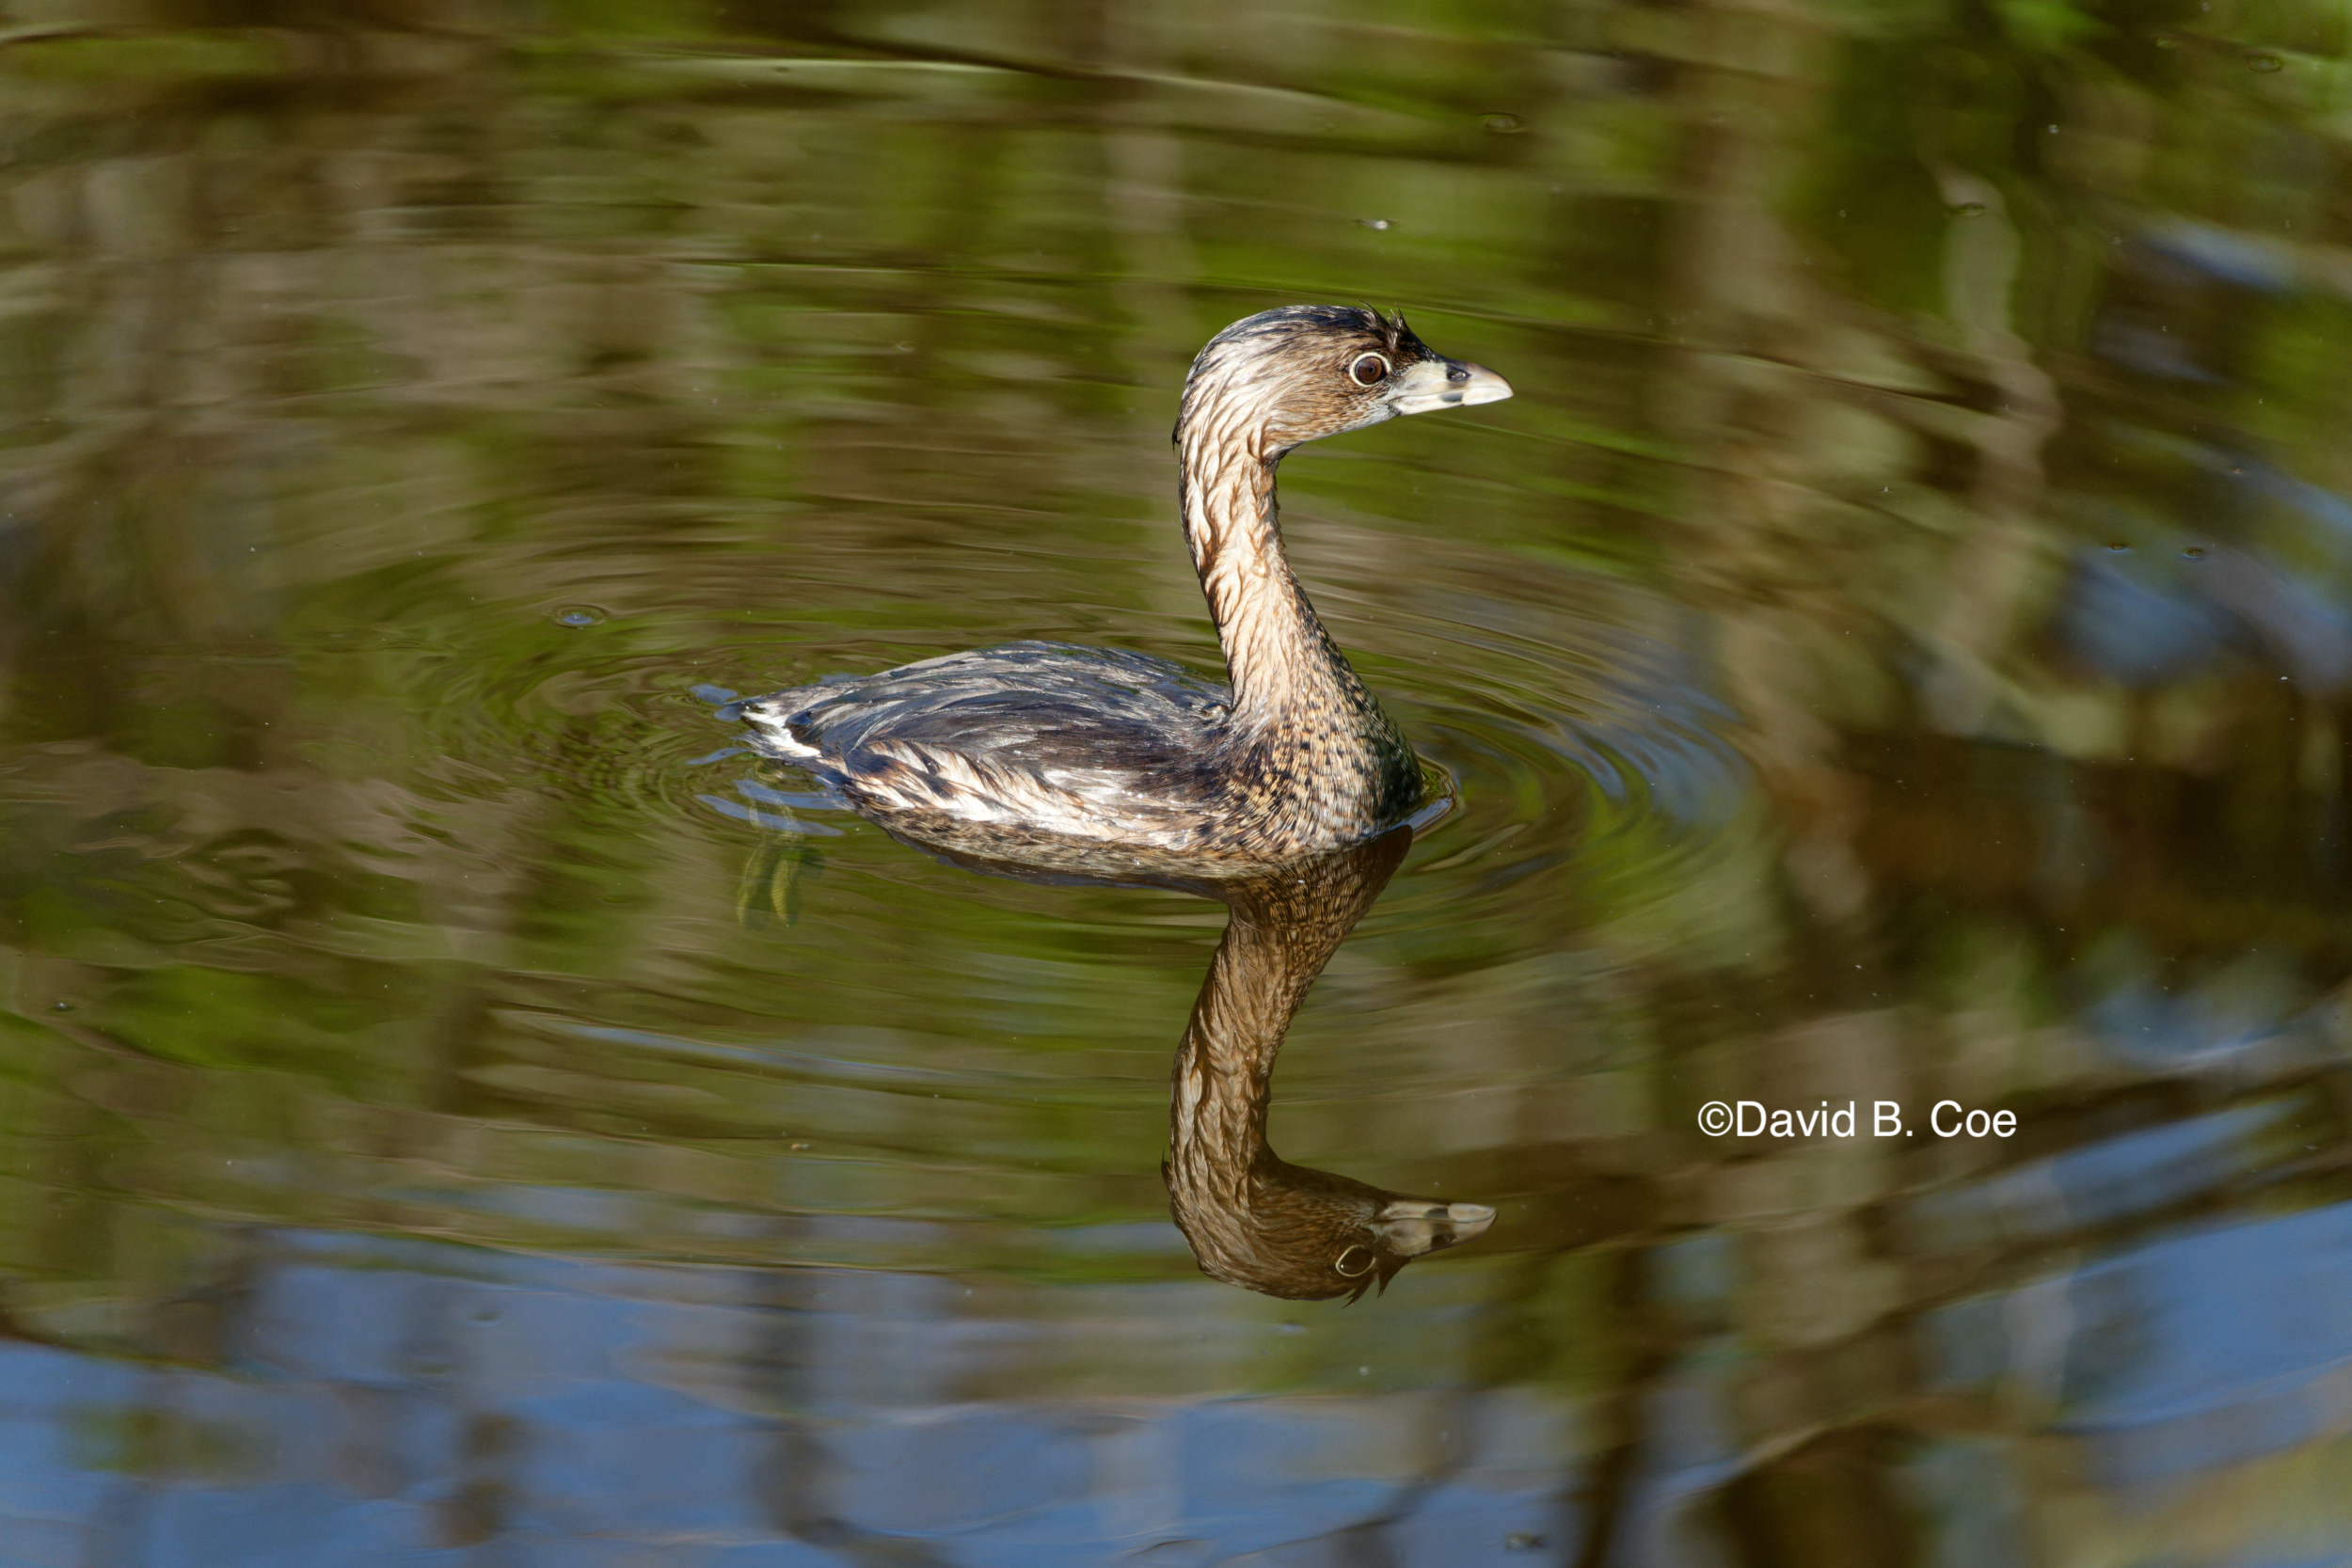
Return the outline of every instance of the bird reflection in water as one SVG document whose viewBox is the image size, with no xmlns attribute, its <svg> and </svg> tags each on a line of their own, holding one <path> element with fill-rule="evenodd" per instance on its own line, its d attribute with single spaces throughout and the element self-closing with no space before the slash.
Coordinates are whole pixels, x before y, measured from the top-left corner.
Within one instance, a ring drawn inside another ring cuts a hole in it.
<svg viewBox="0 0 2352 1568">
<path fill-rule="evenodd" d="M 1400 1196 L 1346 1177 L 1289 1164 L 1272 1150 L 1266 1133 L 1272 1070 L 1287 1029 L 1313 981 L 1385 886 L 1411 842 L 1406 827 L 1371 842 L 1250 879 L 1199 887 L 1227 904 L 1232 915 L 1196 1003 L 1173 1068 L 1170 1151 L 1162 1167 L 1175 1219 L 1205 1274 L 1252 1291 L 1291 1299 L 1358 1298 L 1376 1283 L 1381 1290 L 1410 1260 L 1481 1235 L 1495 1216 L 1485 1205 Z"/>
<path fill-rule="evenodd" d="M 1162 1166 L 1174 1217 L 1204 1273 L 1222 1281 L 1288 1299 L 1358 1298 L 1376 1285 L 1381 1291 L 1408 1261 L 1482 1235 L 1495 1218 L 1487 1206 L 1398 1195 L 1343 1176 L 1290 1164 L 1273 1152 L 1266 1136 L 1273 1069 L 1285 1034 L 1312 983 L 1384 888 L 1409 847 L 1414 830 L 1404 825 L 1370 842 L 1243 879 L 1192 878 L 1111 863 L 1086 875 L 1058 855 L 1046 867 L 975 858 L 927 847 L 938 858 L 969 869 L 1032 881 L 1171 887 L 1226 903 L 1231 917 L 1196 1002 L 1173 1067 L 1170 1150 Z M 771 909 L 789 919 L 805 868 L 817 859 L 803 840 L 788 838 L 755 853 L 746 874 L 745 915 Z"/>
</svg>

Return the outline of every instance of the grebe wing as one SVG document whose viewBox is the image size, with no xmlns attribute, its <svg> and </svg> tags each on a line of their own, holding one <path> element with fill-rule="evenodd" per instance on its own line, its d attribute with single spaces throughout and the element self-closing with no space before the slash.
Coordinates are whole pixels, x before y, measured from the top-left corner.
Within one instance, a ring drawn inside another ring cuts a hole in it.
<svg viewBox="0 0 2352 1568">
<path fill-rule="evenodd" d="M 1226 689 L 1167 660 L 1129 652 L 1041 641 L 1025 641 L 930 659 L 861 678 L 791 689 L 746 702 L 739 711 L 789 757 L 817 755 L 857 773 L 862 753 L 878 753 L 904 760 L 933 752 L 1041 770 L 1063 768 L 1126 773 L 1148 771 L 1195 754 L 1230 699 Z"/>
</svg>

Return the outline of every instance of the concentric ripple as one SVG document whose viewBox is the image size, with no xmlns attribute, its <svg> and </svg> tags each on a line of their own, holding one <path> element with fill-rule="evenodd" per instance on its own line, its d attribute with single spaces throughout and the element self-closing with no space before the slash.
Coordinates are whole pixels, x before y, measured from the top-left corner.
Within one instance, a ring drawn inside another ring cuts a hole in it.
<svg viewBox="0 0 2352 1568">
<path fill-rule="evenodd" d="M 1746 779 L 1686 611 L 1625 585 L 1446 540 L 1416 537 L 1405 542 L 1428 562 L 1406 585 L 1307 561 L 1301 572 L 1325 571 L 1327 617 L 1427 761 L 1453 781 L 1454 808 L 1431 828 L 1387 900 L 1426 921 L 1518 917 L 1569 887 L 1540 874 L 1597 852 L 1621 882 L 1701 850 L 1735 806 Z M 408 625 L 401 641 L 430 787 L 457 800 L 514 790 L 557 792 L 608 817 L 631 814 L 750 855 L 763 839 L 851 840 L 833 847 L 855 872 L 896 882 L 912 874 L 909 854 L 838 808 L 806 775 L 750 752 L 723 705 L 739 694 L 1029 634 L 1114 642 L 1215 668 L 1198 616 L 1136 616 L 1128 626 L 1043 601 L 1072 568 L 1044 561 L 1024 609 L 940 627 L 934 640 L 845 638 L 829 621 L 828 592 L 849 592 L 856 565 L 835 556 L 775 577 L 777 606 L 739 615 L 671 609 L 580 611 L 590 585 L 575 580 L 563 603 L 525 600 Z"/>
<path fill-rule="evenodd" d="M 293 695 L 270 711 L 258 791 L 228 767 L 202 786 L 158 769 L 72 823 L 90 768 L 61 754 L 46 789 L 60 843 L 114 845 L 72 896 L 160 911 L 141 974 L 165 974 L 200 941 L 246 970 L 384 998 L 387 1030 L 452 1041 L 439 1090 L 469 1123 L 501 1128 L 531 1180 L 403 1187 L 415 1225 L 474 1240 L 614 1245 L 645 1257 L 706 1256 L 717 1244 L 692 1202 L 584 1198 L 628 1188 L 633 1150 L 730 1150 L 746 1209 L 778 1217 L 808 1260 L 922 1270 L 939 1246 L 961 1267 L 1059 1268 L 1056 1226 L 1100 1226 L 1109 1272 L 1148 1278 L 1184 1270 L 1157 1216 L 1169 1058 L 1227 917 L 1216 903 L 1165 889 L 1058 886 L 977 876 L 904 845 L 833 802 L 808 775 L 751 753 L 727 699 L 1027 636 L 1131 648 L 1215 672 L 1219 661 L 1188 561 L 1164 510 L 1110 521 L 1084 496 L 1036 507 L 808 493 L 784 510 L 722 501 L 522 498 L 528 526 L 442 554 L 353 560 L 268 652 Z M 1541 1069 L 1498 1065 L 1448 1045 L 1465 1018 L 1552 1019 L 1586 931 L 1687 893 L 1728 838 L 1748 787 L 1695 616 L 1661 590 L 1310 499 L 1286 519 L 1296 565 L 1334 636 L 1448 788 L 1449 800 L 1309 999 L 1285 1049 L 1275 1123 L 1283 1154 L 1371 1178 L 1434 1147 L 1434 1109 Z M 185 1011 L 169 988 L 135 979 L 82 1016 L 128 1038 Z M 231 710 L 251 649 L 185 654 L 172 667 Z M 141 803 L 202 797 L 183 821 L 150 827 Z M 326 952 L 353 973 L 313 979 Z"/>
</svg>

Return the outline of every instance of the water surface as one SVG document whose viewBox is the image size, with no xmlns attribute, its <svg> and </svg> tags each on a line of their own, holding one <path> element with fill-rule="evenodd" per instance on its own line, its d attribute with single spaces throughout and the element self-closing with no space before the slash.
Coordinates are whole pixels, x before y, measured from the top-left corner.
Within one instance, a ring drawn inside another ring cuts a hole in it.
<svg viewBox="0 0 2352 1568">
<path fill-rule="evenodd" d="M 12 1564 L 2284 1564 L 2343 1561 L 2352 1422 L 2352 934 L 2344 847 L 2352 668 L 2352 236 L 2343 14 L 2312 4 L 1872 6 L 644 7 L 30 8 L 0 38 L 0 1560 Z M 1273 1141 L 1301 1165 L 1501 1211 L 1491 1229 L 1353 1305 L 1278 1301 L 1203 1277 L 1168 1210 L 1168 1069 L 1227 913 L 1184 892 L 992 879 L 919 854 L 745 755 L 710 700 L 1019 637 L 1107 643 L 1216 666 L 1174 521 L 1169 427 L 1190 354 L 1227 321 L 1295 299 L 1401 305 L 1430 343 L 1508 375 L 1515 400 L 1302 449 L 1281 475 L 1293 558 L 1335 636 L 1454 791 L 1307 998 L 1273 1079 Z M 1859 1107 L 1857 1136 L 1708 1137 L 1703 1106 Z M 1933 1136 L 1941 1101 L 2015 1117 L 2009 1139 Z"/>
</svg>

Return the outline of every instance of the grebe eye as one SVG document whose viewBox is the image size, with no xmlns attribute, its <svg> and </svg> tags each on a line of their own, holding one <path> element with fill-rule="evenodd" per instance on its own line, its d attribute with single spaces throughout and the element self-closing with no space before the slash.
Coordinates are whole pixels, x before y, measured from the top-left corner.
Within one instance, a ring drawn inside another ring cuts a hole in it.
<svg viewBox="0 0 2352 1568">
<path fill-rule="evenodd" d="M 1357 1243 L 1343 1250 L 1335 1260 L 1334 1269 L 1343 1277 L 1352 1279 L 1360 1277 L 1372 1268 L 1375 1260 L 1375 1256 L 1372 1249 Z M 1350 1266 L 1353 1259 L 1356 1266 Z"/>
<path fill-rule="evenodd" d="M 1391 368 L 1389 360 L 1381 354 L 1367 352 L 1358 356 L 1349 366 L 1348 374 L 1359 386 L 1371 387 L 1385 379 Z"/>
</svg>

